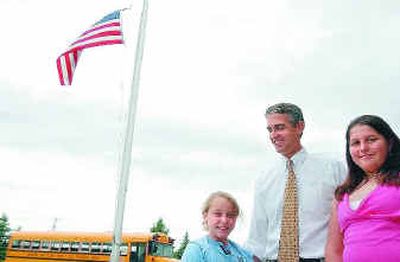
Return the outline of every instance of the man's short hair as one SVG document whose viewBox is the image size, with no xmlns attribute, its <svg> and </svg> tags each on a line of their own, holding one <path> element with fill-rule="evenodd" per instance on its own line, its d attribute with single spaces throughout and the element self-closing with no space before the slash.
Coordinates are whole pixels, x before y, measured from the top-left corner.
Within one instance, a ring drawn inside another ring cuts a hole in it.
<svg viewBox="0 0 400 262">
<path fill-rule="evenodd" d="M 304 122 L 303 114 L 300 108 L 297 106 L 293 104 L 289 103 L 279 103 L 271 106 L 266 109 L 265 117 L 266 115 L 266 117 L 271 114 L 286 114 L 289 116 L 289 120 L 292 125 L 293 126 L 294 126 L 301 121 Z"/>
</svg>

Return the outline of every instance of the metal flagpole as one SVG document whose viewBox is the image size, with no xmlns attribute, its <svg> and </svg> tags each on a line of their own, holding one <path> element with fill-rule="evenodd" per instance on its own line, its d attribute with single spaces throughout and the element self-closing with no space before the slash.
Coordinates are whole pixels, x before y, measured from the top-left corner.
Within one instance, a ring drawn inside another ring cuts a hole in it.
<svg viewBox="0 0 400 262">
<path fill-rule="evenodd" d="M 127 189 L 131 159 L 133 136 L 137 99 L 138 93 L 140 72 L 144 46 L 145 31 L 147 16 L 147 9 L 148 7 L 147 0 L 143 0 L 143 4 L 136 47 L 134 68 L 133 71 L 133 77 L 131 85 L 131 91 L 129 101 L 128 116 L 123 151 L 121 162 L 120 174 L 117 195 L 114 222 L 114 227 L 112 243 L 112 251 L 110 259 L 110 262 L 119 262 L 119 257 L 121 242 L 122 229 L 125 205 L 125 201 Z"/>
</svg>

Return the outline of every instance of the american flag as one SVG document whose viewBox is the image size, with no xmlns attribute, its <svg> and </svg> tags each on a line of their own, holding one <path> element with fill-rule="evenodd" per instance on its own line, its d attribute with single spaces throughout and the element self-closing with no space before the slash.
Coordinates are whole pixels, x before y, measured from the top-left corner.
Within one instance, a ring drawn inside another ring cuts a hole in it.
<svg viewBox="0 0 400 262">
<path fill-rule="evenodd" d="M 97 22 L 88 30 L 79 36 L 77 40 L 70 45 L 67 50 L 58 57 L 56 62 L 60 83 L 62 85 L 71 85 L 75 69 L 82 51 L 87 48 L 105 45 L 123 44 L 123 36 L 122 34 L 120 17 L 121 9 L 107 15 Z"/>
</svg>

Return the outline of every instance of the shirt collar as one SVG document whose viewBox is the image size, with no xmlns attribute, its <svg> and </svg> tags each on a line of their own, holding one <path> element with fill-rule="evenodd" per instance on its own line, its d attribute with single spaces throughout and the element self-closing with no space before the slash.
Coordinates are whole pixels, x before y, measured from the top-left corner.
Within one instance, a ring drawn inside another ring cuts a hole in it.
<svg viewBox="0 0 400 262">
<path fill-rule="evenodd" d="M 218 241 L 212 238 L 208 235 L 205 237 L 207 237 L 208 243 L 209 243 L 216 246 L 223 245 L 224 245 L 224 243 L 220 241 Z M 226 245 L 225 243 L 225 246 L 229 246 L 230 245 L 230 241 L 229 238 Z"/>
<path fill-rule="evenodd" d="M 306 158 L 307 154 L 307 153 L 306 149 L 302 147 L 299 151 L 294 154 L 290 159 L 293 162 L 293 166 L 295 169 L 303 164 Z M 286 168 L 286 163 L 288 159 L 285 156 L 281 155 L 281 159 L 285 166 Z"/>
<path fill-rule="evenodd" d="M 228 238 L 228 240 L 226 244 L 222 243 L 224 242 L 218 241 L 212 238 L 208 235 L 206 235 L 208 244 L 212 246 L 217 249 L 219 253 L 226 255 L 231 255 L 231 249 L 232 247 L 231 242 Z"/>
</svg>

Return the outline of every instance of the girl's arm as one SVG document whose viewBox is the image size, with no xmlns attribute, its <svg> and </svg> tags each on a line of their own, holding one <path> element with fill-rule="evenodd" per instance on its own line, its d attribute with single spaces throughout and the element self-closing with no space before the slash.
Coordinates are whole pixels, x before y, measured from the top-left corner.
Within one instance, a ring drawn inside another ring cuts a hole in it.
<svg viewBox="0 0 400 262">
<path fill-rule="evenodd" d="M 331 214 L 331 216 L 328 228 L 328 236 L 327 243 L 325 249 L 325 256 L 326 262 L 342 262 L 343 260 L 343 248 L 344 250 L 343 241 L 343 235 L 340 229 L 338 220 L 337 211 L 338 202 L 335 199 L 332 203 Z"/>
</svg>

